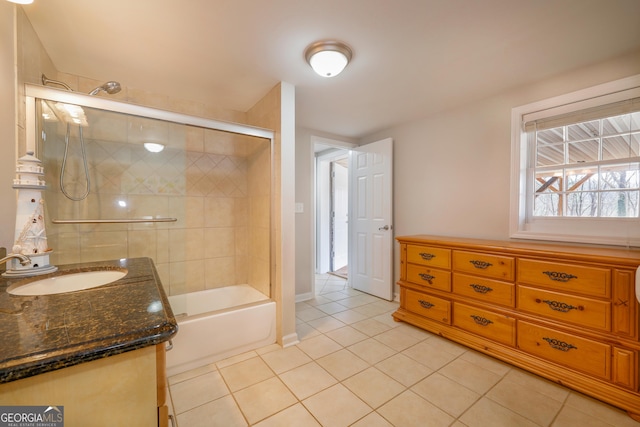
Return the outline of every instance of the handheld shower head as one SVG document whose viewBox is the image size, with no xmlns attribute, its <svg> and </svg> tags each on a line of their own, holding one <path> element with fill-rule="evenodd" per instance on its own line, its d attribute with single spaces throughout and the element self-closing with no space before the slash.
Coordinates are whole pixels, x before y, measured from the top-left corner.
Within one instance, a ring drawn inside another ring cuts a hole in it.
<svg viewBox="0 0 640 427">
<path fill-rule="evenodd" d="M 102 85 L 92 90 L 88 95 L 95 95 L 102 91 L 106 92 L 108 94 L 114 94 L 120 92 L 121 86 L 119 82 L 113 81 L 108 81 Z M 47 78 L 43 73 L 41 79 L 44 86 L 53 84 L 64 87 L 68 91 L 73 91 L 70 86 L 63 82 Z"/>
<path fill-rule="evenodd" d="M 89 95 L 95 95 L 99 93 L 101 91 L 103 91 L 109 94 L 114 94 L 120 92 L 121 88 L 121 86 L 119 82 L 113 81 L 109 81 L 94 89 L 90 92 L 89 91 Z"/>
</svg>

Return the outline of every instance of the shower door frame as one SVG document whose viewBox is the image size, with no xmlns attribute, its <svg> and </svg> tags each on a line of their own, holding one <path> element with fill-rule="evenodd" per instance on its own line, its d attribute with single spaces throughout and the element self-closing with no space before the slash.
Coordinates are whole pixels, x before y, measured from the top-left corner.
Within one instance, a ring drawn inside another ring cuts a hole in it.
<svg viewBox="0 0 640 427">
<path fill-rule="evenodd" d="M 25 114 L 26 124 L 25 128 L 26 146 L 26 151 L 33 151 L 38 156 L 37 140 L 36 99 L 66 103 L 118 113 L 204 128 L 263 138 L 269 140 L 270 146 L 270 225 L 269 242 L 270 252 L 269 257 L 270 271 L 269 298 L 275 301 L 275 294 L 273 273 L 275 244 L 274 240 L 275 222 L 275 183 L 274 146 L 275 132 L 269 129 L 243 124 L 199 117 L 125 102 L 76 92 L 71 92 L 41 85 L 25 84 Z"/>
</svg>

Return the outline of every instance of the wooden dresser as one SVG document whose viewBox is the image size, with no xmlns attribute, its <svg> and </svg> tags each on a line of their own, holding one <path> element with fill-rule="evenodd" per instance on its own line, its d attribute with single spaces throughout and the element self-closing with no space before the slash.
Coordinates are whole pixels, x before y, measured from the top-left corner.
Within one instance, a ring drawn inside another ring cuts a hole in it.
<svg viewBox="0 0 640 427">
<path fill-rule="evenodd" d="M 636 274 L 640 265 L 640 251 L 593 246 L 481 240 L 420 235 L 396 238 L 400 244 L 400 308 L 393 314 L 394 320 L 407 322 L 626 410 L 633 419 L 640 420 L 639 368 L 639 315 L 635 289 Z"/>
</svg>

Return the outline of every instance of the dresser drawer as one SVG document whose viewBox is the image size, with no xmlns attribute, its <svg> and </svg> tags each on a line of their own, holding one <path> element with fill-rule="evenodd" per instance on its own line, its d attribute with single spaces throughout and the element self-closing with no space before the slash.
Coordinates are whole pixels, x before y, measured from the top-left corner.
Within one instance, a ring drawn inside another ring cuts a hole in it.
<svg viewBox="0 0 640 427">
<path fill-rule="evenodd" d="M 509 317 L 459 303 L 454 303 L 453 312 L 453 325 L 470 332 L 487 338 L 491 340 L 512 346 L 515 346 L 516 323 L 515 319 Z"/>
<path fill-rule="evenodd" d="M 578 325 L 608 331 L 611 326 L 610 322 L 611 316 L 611 303 L 572 295 L 521 286 L 518 289 L 517 305 L 518 309 L 550 318 L 572 323 Z"/>
<path fill-rule="evenodd" d="M 449 271 L 441 270 L 413 264 L 407 264 L 407 280 L 413 283 L 430 288 L 438 289 L 449 292 L 451 289 L 451 274 Z"/>
<path fill-rule="evenodd" d="M 425 265 L 447 269 L 449 269 L 451 265 L 450 258 L 451 260 L 451 249 L 446 249 L 426 246 L 412 245 L 408 244 L 407 247 L 407 262 L 410 263 Z"/>
<path fill-rule="evenodd" d="M 402 301 L 406 309 L 421 316 L 444 323 L 450 324 L 451 303 L 446 300 L 418 292 L 413 291 L 405 288 L 401 288 L 404 297 Z"/>
<path fill-rule="evenodd" d="M 502 256 L 479 253 L 462 251 L 453 251 L 453 268 L 458 271 L 471 273 L 475 275 L 509 281 L 514 280 L 515 261 L 513 257 Z"/>
<path fill-rule="evenodd" d="M 611 273 L 609 269 L 551 262 L 526 259 L 518 259 L 518 282 L 539 285 L 559 290 L 574 292 L 586 295 L 609 298 L 610 294 Z"/>
<path fill-rule="evenodd" d="M 512 307 L 515 305 L 515 284 L 463 274 L 458 273 L 454 273 L 453 278 L 453 293 L 473 298 L 482 301 Z"/>
<path fill-rule="evenodd" d="M 556 363 L 608 380 L 610 376 L 611 349 L 608 345 L 601 343 L 525 322 L 519 321 L 517 327 L 517 338 L 518 348 L 529 353 Z"/>
</svg>

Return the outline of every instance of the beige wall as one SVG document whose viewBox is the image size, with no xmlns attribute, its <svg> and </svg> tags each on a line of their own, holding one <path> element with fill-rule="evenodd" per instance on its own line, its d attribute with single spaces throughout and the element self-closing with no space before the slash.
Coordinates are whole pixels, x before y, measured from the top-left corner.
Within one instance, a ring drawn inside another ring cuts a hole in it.
<svg viewBox="0 0 640 427">
<path fill-rule="evenodd" d="M 516 89 L 415 122 L 385 130 L 362 139 L 361 144 L 389 137 L 394 138 L 394 214 L 396 235 L 419 233 L 502 239 L 508 238 L 509 214 L 511 135 L 511 109 L 518 106 L 640 73 L 640 51 L 603 63 L 597 64 Z"/>
<path fill-rule="evenodd" d="M 342 137 L 325 132 L 303 128 L 296 128 L 296 143 L 295 160 L 296 164 L 295 179 L 296 184 L 295 191 L 295 203 L 302 203 L 303 212 L 295 214 L 296 269 L 295 278 L 296 296 L 300 299 L 308 298 L 314 290 L 313 286 L 315 267 L 315 263 L 313 246 L 315 241 L 314 218 L 315 201 L 314 196 L 314 150 L 312 138 L 317 137 L 349 143 L 356 143 L 356 140 Z"/>
<path fill-rule="evenodd" d="M 0 110 L 0 123 L 9 123 L 8 140 L 4 138 L 1 144 L 11 156 L 1 156 L 0 169 L 5 177 L 0 185 L 0 198 L 14 202 L 3 205 L 0 219 L 2 223 L 0 238 L 0 245 L 11 247 L 13 242 L 13 234 L 15 211 L 15 192 L 10 185 L 17 156 L 24 154 L 25 146 L 24 123 L 24 112 L 23 83 L 38 83 L 43 72 L 50 78 L 63 81 L 76 90 L 86 93 L 104 82 L 57 72 L 20 7 L 3 1 L 0 5 L 0 23 L 2 23 L 0 47 L 0 90 L 9 100 L 18 99 L 18 109 L 9 108 Z M 282 195 L 282 187 L 288 195 L 293 192 L 295 178 L 287 175 L 286 183 L 282 184 L 279 171 L 282 161 L 287 174 L 294 174 L 293 150 L 295 134 L 294 127 L 295 90 L 292 85 L 280 84 L 252 109 L 251 114 L 214 107 L 186 100 L 173 99 L 158 93 L 150 93 L 126 87 L 115 97 L 137 104 L 214 119 L 255 125 L 279 130 L 276 138 L 289 148 L 284 156 L 276 155 L 278 162 L 274 169 L 277 182 L 274 187 L 276 200 Z M 279 251 L 275 261 L 271 259 L 273 291 L 278 303 L 279 319 L 279 340 L 286 344 L 298 340 L 295 331 L 294 288 L 293 273 L 293 202 L 289 211 L 281 216 L 280 211 L 283 204 L 288 206 L 288 202 L 276 203 L 275 216 L 271 222 L 273 241 Z M 284 267 L 288 272 L 283 273 L 282 256 L 291 257 L 290 267 Z M 264 218 L 255 218 L 257 226 L 263 225 Z M 266 159 L 261 157 L 255 161 L 261 165 Z M 260 184 L 254 187 L 259 192 L 264 191 Z M 283 227 L 281 221 L 287 221 L 291 227 Z M 277 123 L 278 127 L 268 127 Z M 16 136 L 11 136 L 14 128 Z M 21 91 L 15 96 L 15 90 Z"/>
<path fill-rule="evenodd" d="M 272 214 L 273 230 L 271 267 L 273 283 L 280 283 L 283 285 L 272 290 L 272 297 L 277 301 L 277 331 L 278 341 L 281 345 L 288 346 L 298 341 L 295 325 L 295 234 L 294 197 L 295 183 L 295 90 L 293 86 L 284 82 L 274 88 L 247 112 L 247 122 L 252 125 L 275 130 L 273 153 L 273 198 L 274 202 Z"/>
<path fill-rule="evenodd" d="M 303 248 L 307 250 L 297 250 L 295 278 L 295 292 L 297 296 L 307 295 L 313 291 L 313 274 L 315 267 L 315 263 L 313 259 L 313 240 L 314 226 L 313 222 L 314 196 L 313 184 L 314 180 L 314 170 L 312 161 L 313 149 L 311 141 L 312 132 L 306 129 L 296 128 L 296 151 L 295 155 L 296 169 L 296 175 L 295 202 L 303 204 L 303 212 L 295 214 L 295 242 L 296 248 Z"/>
<path fill-rule="evenodd" d="M 54 120 L 45 125 L 47 139 L 39 151 L 45 166 L 47 219 L 123 219 L 149 217 L 174 217 L 178 222 L 166 223 L 61 225 L 47 222 L 48 246 L 52 248 L 51 262 L 55 265 L 131 257 L 149 257 L 153 259 L 168 294 L 175 295 L 238 284 L 247 283 L 269 296 L 269 182 L 271 173 L 269 140 L 179 124 L 86 109 L 88 125 L 83 131 L 91 182 L 91 192 L 84 200 L 73 201 L 63 195 L 59 182 L 64 153 L 66 125 Z M 69 156 L 64 169 L 65 191 L 73 197 L 81 197 L 85 191 L 86 181 L 79 146 L 78 129 L 74 125 L 71 130 Z M 151 153 L 142 148 L 141 141 L 152 141 L 164 144 L 166 149 L 159 153 Z"/>
<path fill-rule="evenodd" d="M 15 6 L 7 2 L 0 2 L 0 99 L 2 103 L 0 110 L 0 147 L 3 154 L 0 158 L 0 197 L 2 204 L 0 211 L 0 246 L 10 249 L 13 244 L 14 236 L 15 210 L 15 191 L 11 188 L 12 181 L 15 177 L 16 129 L 16 118 L 15 87 L 15 35 L 14 16 Z"/>
<path fill-rule="evenodd" d="M 640 50 L 603 63 L 596 64 L 519 88 L 411 123 L 382 131 L 362 139 L 361 144 L 389 137 L 394 138 L 394 223 L 396 236 L 421 233 L 496 239 L 509 239 L 511 116 L 511 109 L 518 106 L 640 73 Z M 396 246 L 396 260 L 400 258 Z M 396 279 L 398 274 L 396 261 Z"/>
<path fill-rule="evenodd" d="M 394 139 L 394 236 L 419 233 L 498 239 L 508 239 L 509 226 L 511 109 L 518 106 L 640 73 L 640 52 L 633 52 L 624 56 L 559 75 L 419 120 L 372 134 L 361 139 L 359 145 L 390 137 Z M 323 135 L 314 131 L 299 129 L 297 134 L 296 181 L 296 201 L 305 203 L 305 214 L 297 214 L 296 235 L 296 294 L 302 296 L 311 291 L 310 277 L 313 277 L 314 261 L 312 257 L 312 185 L 312 168 L 308 161 L 311 151 L 311 135 Z M 396 278 L 398 253 L 396 244 Z"/>
<path fill-rule="evenodd" d="M 53 252 L 51 261 L 54 265 L 123 257 L 148 256 L 154 260 L 168 294 L 177 294 L 248 282 L 268 294 L 268 263 L 258 260 L 248 268 L 250 240 L 256 253 L 268 253 L 268 233 L 250 223 L 249 207 L 264 206 L 264 201 L 258 203 L 258 195 L 264 199 L 264 191 L 254 185 L 247 188 L 247 193 L 241 197 L 206 191 L 191 181 L 210 182 L 221 174 L 222 165 L 203 171 L 197 161 L 208 156 L 222 156 L 247 174 L 249 162 L 252 172 L 261 176 L 250 182 L 264 182 L 271 169 L 263 160 L 257 162 L 243 158 L 248 154 L 240 138 L 225 133 L 172 125 L 166 132 L 168 148 L 158 155 L 139 158 L 127 157 L 132 162 L 117 170 L 110 166 L 123 159 L 123 151 L 132 152 L 134 146 L 122 148 L 113 157 L 103 158 L 99 165 L 92 165 L 93 192 L 84 202 L 71 202 L 61 195 L 48 203 L 49 216 L 63 219 L 125 217 L 151 215 L 180 217 L 180 221 L 174 224 L 148 225 L 48 225 L 47 230 Z M 17 7 L 19 82 L 40 84 L 41 73 L 67 84 L 74 90 L 85 93 L 100 85 L 99 81 L 56 71 L 22 10 Z M 238 122 L 246 121 L 246 113 L 209 107 L 203 104 L 123 87 L 122 91 L 110 97 L 127 102 L 199 116 Z M 130 119 L 111 117 L 107 130 L 98 131 L 90 127 L 85 130 L 90 152 L 122 140 L 122 134 L 133 140 L 137 136 L 131 131 L 140 127 Z M 186 150 L 181 162 L 182 188 L 167 189 L 168 185 L 152 178 L 161 178 L 162 170 L 150 171 L 150 165 L 169 154 L 175 154 L 175 150 Z M 59 169 L 48 168 L 47 180 L 50 188 L 59 193 L 57 182 Z M 118 212 L 116 198 L 127 198 L 127 212 Z M 18 123 L 24 124 L 24 103 L 20 102 Z M 116 190 L 102 183 L 100 179 L 106 176 L 115 183 Z M 19 154 L 24 152 L 24 134 L 19 134 Z M 59 141 L 56 157 L 61 160 L 63 143 Z M 153 181 L 141 191 L 135 183 Z M 222 245 L 213 247 L 211 241 L 227 241 Z M 257 196 L 250 198 L 249 189 Z M 112 134 L 121 130 L 118 138 Z M 72 194 L 82 194 L 81 188 Z M 69 175 L 73 174 L 72 168 L 68 168 Z"/>
</svg>

